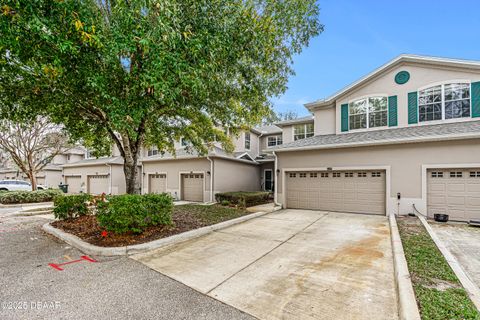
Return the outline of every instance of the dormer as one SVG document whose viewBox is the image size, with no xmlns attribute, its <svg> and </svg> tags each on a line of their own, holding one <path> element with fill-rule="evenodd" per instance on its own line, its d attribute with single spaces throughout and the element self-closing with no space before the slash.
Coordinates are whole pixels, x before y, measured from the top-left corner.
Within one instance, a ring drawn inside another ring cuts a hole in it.
<svg viewBox="0 0 480 320">
<path fill-rule="evenodd" d="M 311 137 L 315 134 L 314 125 L 314 116 L 308 116 L 296 119 L 282 121 L 275 124 L 277 126 L 282 129 L 282 139 L 284 144 L 286 143 Z"/>
</svg>

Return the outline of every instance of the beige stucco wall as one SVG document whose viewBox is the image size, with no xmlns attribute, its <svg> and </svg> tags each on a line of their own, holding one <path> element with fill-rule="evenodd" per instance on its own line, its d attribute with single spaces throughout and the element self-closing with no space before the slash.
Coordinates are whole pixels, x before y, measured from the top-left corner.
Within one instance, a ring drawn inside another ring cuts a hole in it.
<svg viewBox="0 0 480 320">
<path fill-rule="evenodd" d="M 63 183 L 62 171 L 60 170 L 46 170 L 40 173 L 39 172 L 39 176 L 45 176 L 45 183 L 46 187 L 51 188 L 58 188 L 58 186 L 61 182 Z"/>
<path fill-rule="evenodd" d="M 381 95 L 390 96 L 397 95 L 398 107 L 398 127 L 408 126 L 408 93 L 416 91 L 420 88 L 446 82 L 465 81 L 480 81 L 480 72 L 467 69 L 457 68 L 454 69 L 450 68 L 429 67 L 412 63 L 399 65 L 371 80 L 360 88 L 356 90 L 338 98 L 336 102 L 336 132 L 341 134 L 341 105 L 369 95 Z M 398 72 L 404 70 L 410 72 L 410 80 L 405 84 L 401 85 L 395 84 L 394 77 Z M 316 122 L 318 120 L 317 112 L 315 113 Z M 441 121 L 433 121 L 432 123 L 441 123 Z"/>
<path fill-rule="evenodd" d="M 110 182 L 111 194 L 122 194 L 126 192 L 125 178 L 122 165 L 112 165 L 108 166 L 104 164 L 100 165 L 85 166 L 71 167 L 63 167 L 63 183 L 65 183 L 65 176 L 81 175 L 82 189 L 85 193 L 87 190 L 87 183 L 89 175 L 110 175 Z M 108 193 L 108 189 L 106 192 Z"/>
<path fill-rule="evenodd" d="M 214 187 L 215 193 L 233 191 L 256 191 L 261 190 L 260 179 L 260 168 L 258 165 L 245 163 L 237 161 L 227 160 L 218 158 L 214 158 Z"/>
<path fill-rule="evenodd" d="M 282 136 L 283 144 L 285 144 L 293 141 L 293 126 L 285 126 L 283 127 L 282 128 Z"/>
<path fill-rule="evenodd" d="M 154 174 L 161 173 L 167 175 L 167 192 L 171 194 L 176 199 L 180 199 L 180 177 L 181 173 L 188 173 L 192 172 L 197 173 L 203 173 L 205 185 L 204 188 L 204 201 L 210 201 L 210 175 L 208 175 L 206 171 L 210 171 L 210 162 L 205 158 L 199 158 L 197 159 L 180 159 L 166 160 L 151 162 L 143 162 L 143 178 L 142 193 L 148 193 L 148 180 L 149 174 Z"/>
<path fill-rule="evenodd" d="M 250 132 L 250 150 L 245 149 L 245 132 L 241 131 L 238 136 L 232 136 L 232 140 L 234 147 L 234 152 L 247 152 L 247 151 L 255 157 L 259 154 L 260 149 L 259 148 L 260 146 L 259 137 L 256 133 Z"/>
<path fill-rule="evenodd" d="M 314 131 L 315 135 L 335 134 L 336 130 L 336 123 L 335 118 L 336 114 L 334 105 L 329 108 L 316 110 L 314 113 L 315 120 L 314 125 Z"/>
<path fill-rule="evenodd" d="M 283 140 L 283 137 L 281 133 L 279 133 L 277 134 L 262 135 L 259 139 L 259 149 L 260 153 L 264 153 L 265 151 L 269 151 L 268 144 L 267 146 L 268 137 L 281 136 Z"/>
<path fill-rule="evenodd" d="M 281 171 L 281 177 L 277 182 L 277 201 L 283 204 L 283 188 L 284 172 L 294 168 L 325 168 L 331 167 L 335 169 L 362 167 L 382 168 L 389 167 L 390 181 L 390 193 L 387 197 L 387 206 L 392 210 L 396 210 L 396 195 L 399 191 L 402 196 L 401 205 L 401 213 L 411 212 L 411 204 L 415 203 L 418 208 L 425 209 L 426 205 L 422 190 L 422 180 L 424 176 L 421 165 L 470 164 L 477 164 L 480 168 L 480 139 L 445 142 L 435 142 L 397 145 L 318 150 L 312 151 L 278 152 L 278 167 Z"/>
</svg>

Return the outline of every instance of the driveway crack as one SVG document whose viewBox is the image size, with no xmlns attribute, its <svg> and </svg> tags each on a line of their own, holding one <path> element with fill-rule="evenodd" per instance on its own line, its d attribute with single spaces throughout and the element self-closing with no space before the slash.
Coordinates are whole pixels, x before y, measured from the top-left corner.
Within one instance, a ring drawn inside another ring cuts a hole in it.
<svg viewBox="0 0 480 320">
<path fill-rule="evenodd" d="M 300 230 L 285 240 L 280 243 L 276 246 L 262 255 L 233 274 L 224 280 L 208 291 L 205 293 L 208 295 L 213 291 L 234 277 L 241 272 L 265 257 L 272 252 L 290 240 L 297 235 L 303 232 L 308 228 L 320 220 L 328 216 L 328 213 L 325 213 L 317 219 Z"/>
</svg>

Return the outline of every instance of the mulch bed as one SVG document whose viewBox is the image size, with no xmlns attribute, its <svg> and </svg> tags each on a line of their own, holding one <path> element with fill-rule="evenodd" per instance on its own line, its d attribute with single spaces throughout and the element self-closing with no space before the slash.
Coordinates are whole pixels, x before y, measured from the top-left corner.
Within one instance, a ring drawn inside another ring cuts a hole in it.
<svg viewBox="0 0 480 320">
<path fill-rule="evenodd" d="M 106 237 L 102 236 L 102 232 L 106 230 L 100 226 L 95 216 L 89 215 L 73 219 L 54 221 L 51 225 L 68 233 L 73 234 L 85 241 L 96 246 L 109 247 L 116 247 L 139 244 L 148 242 L 163 238 L 235 218 L 248 214 L 248 212 L 242 209 L 227 208 L 216 205 L 211 206 L 189 205 L 184 206 L 176 206 L 172 215 L 173 224 L 168 226 L 162 225 L 148 227 L 143 233 L 137 234 L 131 232 L 123 234 L 116 234 L 112 232 L 108 232 Z"/>
</svg>

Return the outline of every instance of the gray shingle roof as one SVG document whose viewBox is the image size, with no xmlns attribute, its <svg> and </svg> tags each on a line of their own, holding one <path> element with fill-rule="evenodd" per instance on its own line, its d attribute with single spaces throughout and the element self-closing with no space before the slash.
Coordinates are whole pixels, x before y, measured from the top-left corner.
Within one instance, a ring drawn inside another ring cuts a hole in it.
<svg viewBox="0 0 480 320">
<path fill-rule="evenodd" d="M 314 119 L 313 115 L 309 115 L 309 116 L 302 117 L 295 119 L 290 120 L 286 120 L 275 123 L 275 125 L 280 126 L 293 125 L 291 124 L 301 123 L 312 122 Z"/>
<path fill-rule="evenodd" d="M 117 157 L 104 157 L 92 159 L 86 159 L 72 163 L 61 165 L 61 167 L 71 167 L 84 166 L 102 164 L 119 164 L 123 165 L 123 158 L 119 156 Z"/>
<path fill-rule="evenodd" d="M 273 149 L 274 151 L 306 149 L 311 149 L 332 148 L 381 144 L 389 144 L 428 141 L 435 141 L 468 138 L 480 138 L 480 121 L 464 121 L 460 122 L 429 125 L 421 125 L 399 128 L 358 132 L 353 132 L 341 134 L 320 135 L 284 144 Z"/>
<path fill-rule="evenodd" d="M 262 133 L 263 134 L 271 134 L 282 133 L 282 129 L 275 125 L 265 125 L 267 126 L 262 126 L 254 128 L 256 130 Z"/>
</svg>

